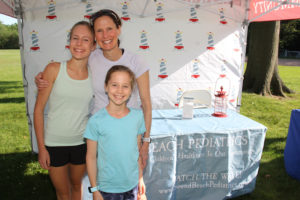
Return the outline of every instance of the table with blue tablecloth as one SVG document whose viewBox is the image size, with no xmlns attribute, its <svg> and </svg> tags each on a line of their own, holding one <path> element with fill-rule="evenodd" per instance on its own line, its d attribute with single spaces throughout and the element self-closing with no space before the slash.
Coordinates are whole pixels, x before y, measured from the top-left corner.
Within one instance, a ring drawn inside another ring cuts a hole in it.
<svg viewBox="0 0 300 200">
<path fill-rule="evenodd" d="M 144 179 L 146 186 L 146 193 L 148 200 L 219 200 L 233 197 L 248 193 L 254 190 L 264 143 L 265 136 L 267 128 L 260 124 L 234 111 L 228 110 L 228 117 L 222 118 L 212 117 L 213 109 L 194 109 L 193 119 L 182 119 L 182 109 L 173 109 L 171 110 L 153 110 L 152 114 L 151 143 L 149 147 L 149 154 L 148 165 L 144 172 Z M 90 195 L 85 192 L 85 199 L 92 199 Z"/>
<path fill-rule="evenodd" d="M 294 178 L 300 180 L 300 109 L 294 109 L 296 110 L 292 110 L 291 114 L 289 127 L 288 134 L 286 142 L 286 144 L 284 152 L 284 156 L 285 168 L 288 174 Z"/>
<path fill-rule="evenodd" d="M 237 196 L 248 193 L 254 190 L 264 143 L 266 131 L 266 127 L 236 112 L 228 110 L 228 117 L 222 118 L 212 117 L 213 109 L 194 109 L 194 119 L 182 119 L 182 109 L 176 109 L 172 110 L 154 110 L 152 116 L 151 141 L 148 164 L 143 177 L 147 187 L 147 193 L 148 200 L 198 200 L 200 199 L 219 200 Z"/>
</svg>

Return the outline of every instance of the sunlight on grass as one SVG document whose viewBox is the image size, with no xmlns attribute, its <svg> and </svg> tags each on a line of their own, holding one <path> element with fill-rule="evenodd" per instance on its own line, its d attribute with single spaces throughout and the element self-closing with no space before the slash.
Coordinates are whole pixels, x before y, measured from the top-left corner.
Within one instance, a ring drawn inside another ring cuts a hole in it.
<svg viewBox="0 0 300 200">
<path fill-rule="evenodd" d="M 41 168 L 38 162 L 30 162 L 32 163 L 27 163 L 27 165 L 26 169 L 24 173 L 24 175 L 28 176 L 32 176 L 38 174 L 48 174 L 48 171 L 44 169 Z"/>
</svg>

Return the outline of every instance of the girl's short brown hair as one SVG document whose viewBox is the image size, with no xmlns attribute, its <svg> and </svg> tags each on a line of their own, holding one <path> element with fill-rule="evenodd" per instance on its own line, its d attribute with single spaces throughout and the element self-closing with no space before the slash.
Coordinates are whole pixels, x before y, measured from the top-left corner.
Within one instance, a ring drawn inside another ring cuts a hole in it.
<svg viewBox="0 0 300 200">
<path fill-rule="evenodd" d="M 125 66 L 121 65 L 115 65 L 111 67 L 108 71 L 106 75 L 105 81 L 105 85 L 107 86 L 112 74 L 115 72 L 127 72 L 129 74 L 131 81 L 131 88 L 133 91 L 134 87 L 136 81 L 134 73 L 133 74 L 132 70 Z"/>
</svg>

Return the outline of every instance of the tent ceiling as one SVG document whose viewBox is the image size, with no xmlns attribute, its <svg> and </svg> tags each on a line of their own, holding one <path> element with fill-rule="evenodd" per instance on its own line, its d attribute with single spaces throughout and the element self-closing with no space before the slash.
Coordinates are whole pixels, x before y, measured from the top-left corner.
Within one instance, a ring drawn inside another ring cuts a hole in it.
<svg viewBox="0 0 300 200">
<path fill-rule="evenodd" d="M 249 13 L 248 20 L 249 22 L 256 21 L 266 21 L 279 20 L 296 19 L 300 18 L 300 0 L 244 0 L 249 3 Z M 163 8 L 162 13 L 175 12 L 190 7 L 191 5 L 197 8 L 207 8 L 210 6 L 218 4 L 229 4 L 232 6 L 240 6 L 243 0 L 139 0 L 137 1 L 131 0 L 122 1 L 131 4 L 128 11 L 132 14 L 138 16 L 143 17 L 152 16 L 156 14 L 156 4 L 168 5 Z M 22 6 L 25 11 L 29 11 L 33 9 L 42 9 L 46 7 L 48 1 L 44 0 L 44 6 L 41 6 L 40 1 L 36 2 L 38 0 L 0 0 L 0 13 L 13 17 L 16 17 L 15 13 L 19 13 L 17 6 L 14 2 L 21 2 Z M 70 2 L 78 1 L 85 2 L 90 2 L 94 4 L 98 4 L 105 5 L 110 8 L 116 10 L 120 9 L 120 1 L 103 0 L 99 1 L 93 0 L 70 0 Z M 58 0 L 55 5 L 59 6 L 61 4 Z M 39 7 L 34 6 L 39 4 Z"/>
</svg>

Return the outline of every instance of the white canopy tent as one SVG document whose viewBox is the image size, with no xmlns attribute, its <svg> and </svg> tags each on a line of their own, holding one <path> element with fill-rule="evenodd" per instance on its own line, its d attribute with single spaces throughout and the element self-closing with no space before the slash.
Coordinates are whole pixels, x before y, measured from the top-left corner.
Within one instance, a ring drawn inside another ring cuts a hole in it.
<svg viewBox="0 0 300 200">
<path fill-rule="evenodd" d="M 207 90 L 213 95 L 220 80 L 228 83 L 226 90 L 228 94 L 228 104 L 231 109 L 238 111 L 241 104 L 241 97 L 248 22 L 255 21 L 261 21 L 300 18 L 300 0 L 125 0 L 59 0 L 55 1 L 51 0 L 0 0 L 0 12 L 18 18 L 21 56 L 22 64 L 24 89 L 27 108 L 28 121 L 32 143 L 33 152 L 38 152 L 33 125 L 33 112 L 37 90 L 34 83 L 34 76 L 43 69 L 49 62 L 67 60 L 70 56 L 68 49 L 68 35 L 73 24 L 81 20 L 88 20 L 92 13 L 104 8 L 114 9 L 122 18 L 123 22 L 121 38 L 121 47 L 125 48 L 142 56 L 148 64 L 150 69 L 151 93 L 153 109 L 178 109 L 179 99 L 184 91 L 198 89 Z M 223 191 L 227 198 L 236 191 L 242 194 L 253 191 L 242 187 L 233 192 L 231 186 L 229 191 L 222 190 L 219 196 Z M 245 177 L 246 183 L 255 183 L 251 177 Z M 91 195 L 85 191 L 84 199 L 92 199 Z M 89 185 L 86 177 L 85 186 Z"/>
<path fill-rule="evenodd" d="M 0 12 L 18 18 L 20 45 L 23 74 L 23 79 L 29 128 L 32 140 L 32 150 L 37 153 L 37 148 L 33 126 L 33 112 L 37 90 L 34 83 L 34 76 L 43 69 L 49 62 L 67 60 L 70 56 L 68 49 L 68 34 L 73 24 L 81 20 L 89 20 L 90 15 L 100 9 L 106 8 L 113 9 L 122 17 L 123 22 L 121 38 L 121 47 L 125 48 L 142 56 L 146 61 L 150 69 L 151 94 L 153 109 L 178 108 L 178 103 L 181 95 L 185 90 L 203 89 L 208 90 L 213 95 L 215 90 L 216 82 L 227 78 L 228 84 L 227 90 L 230 109 L 238 110 L 241 103 L 241 96 L 248 21 L 259 21 L 263 16 L 268 15 L 273 11 L 290 10 L 299 9 L 299 0 L 281 1 L 270 0 L 266 1 L 258 0 L 134 0 L 10 0 L 0 0 L 1 7 Z"/>
</svg>

